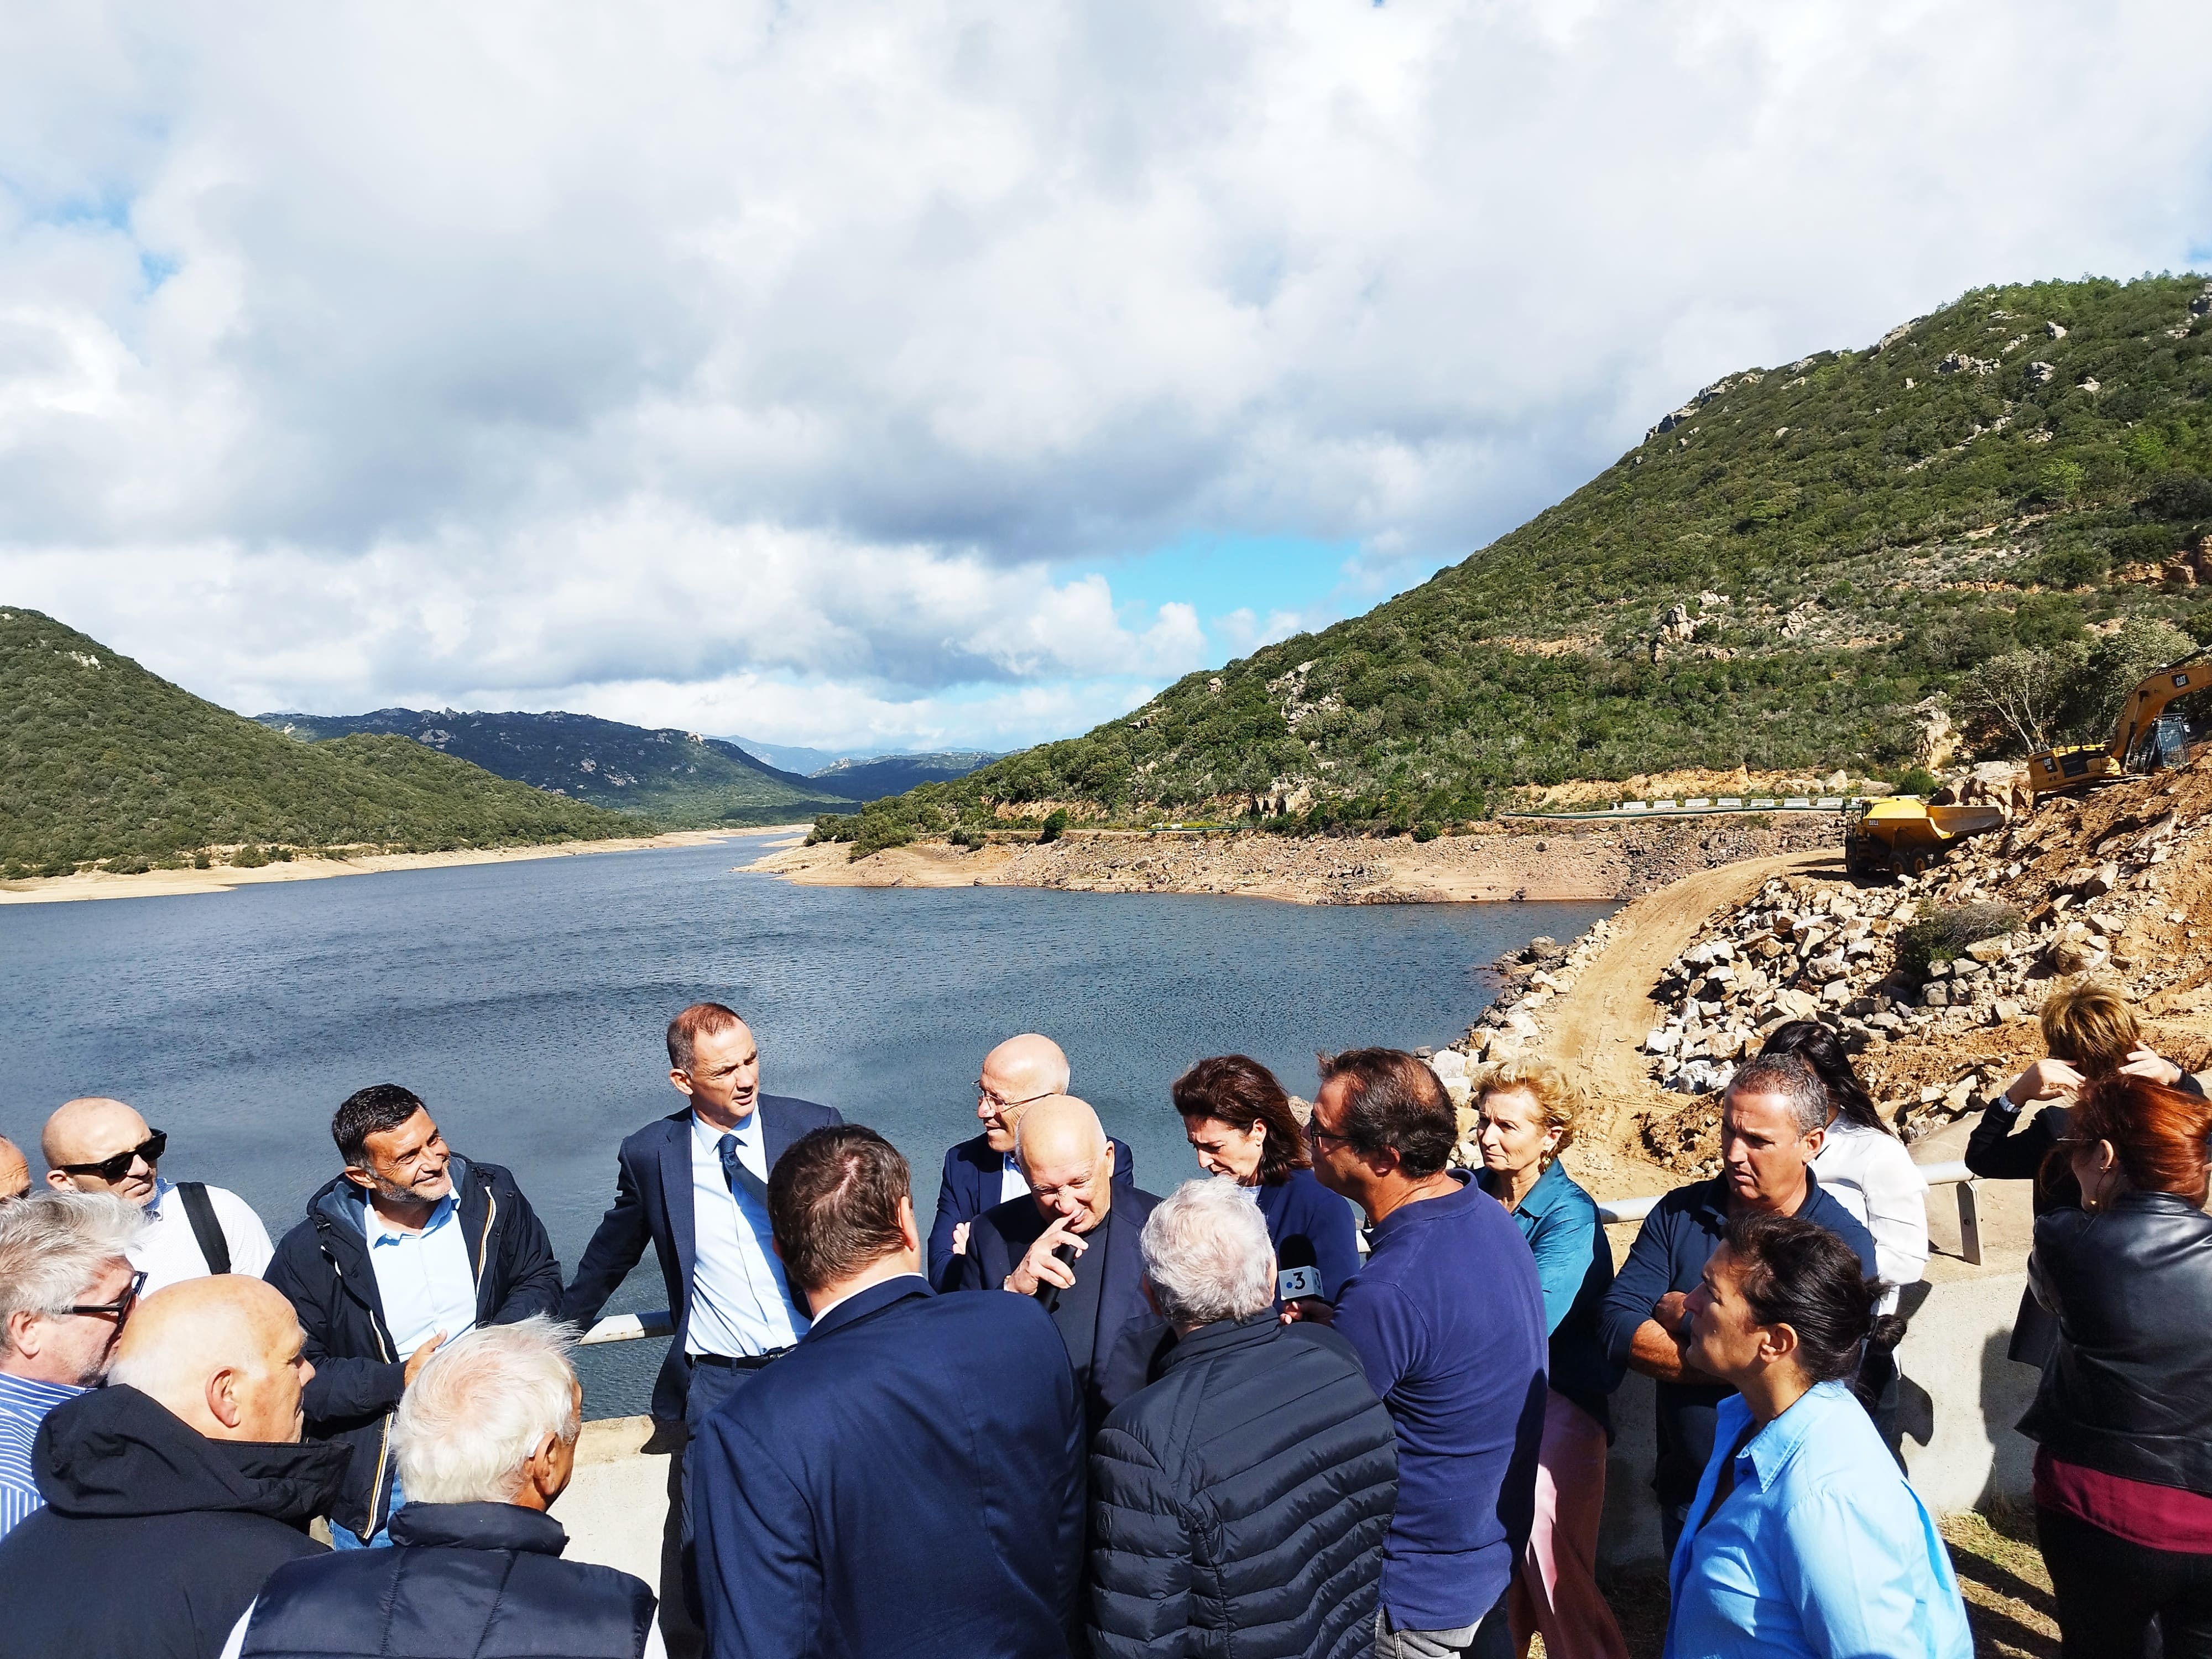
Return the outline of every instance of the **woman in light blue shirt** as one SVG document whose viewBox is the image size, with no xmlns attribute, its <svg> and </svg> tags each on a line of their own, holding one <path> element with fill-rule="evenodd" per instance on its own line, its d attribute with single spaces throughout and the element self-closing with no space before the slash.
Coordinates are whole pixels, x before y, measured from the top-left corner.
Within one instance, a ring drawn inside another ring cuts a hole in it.
<svg viewBox="0 0 2212 1659">
<path fill-rule="evenodd" d="M 1959 1590 L 1942 1538 L 1844 1379 L 1858 1372 L 1863 1346 L 1887 1352 L 1903 1333 L 1902 1321 L 1874 1315 L 1879 1283 L 1864 1279 L 1856 1252 L 1824 1228 L 1795 1218 L 1754 1212 L 1736 1218 L 1688 1301 L 1685 1361 L 1739 1390 L 1720 1405 L 1717 1440 L 1670 1565 L 1671 1606 L 1664 1659 L 1733 1659 L 1736 1656 L 1806 1656 L 1823 1659 L 1970 1659 L 1973 1650 Z"/>
</svg>

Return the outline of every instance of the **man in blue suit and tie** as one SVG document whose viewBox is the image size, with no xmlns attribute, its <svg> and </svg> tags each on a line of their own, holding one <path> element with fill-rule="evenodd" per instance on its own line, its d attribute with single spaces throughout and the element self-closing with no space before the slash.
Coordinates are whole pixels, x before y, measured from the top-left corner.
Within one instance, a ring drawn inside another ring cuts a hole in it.
<svg viewBox="0 0 2212 1659">
<path fill-rule="evenodd" d="M 1031 1033 L 1007 1039 L 985 1057 L 977 1082 L 977 1115 L 982 1132 L 947 1150 L 927 1252 L 928 1273 L 933 1286 L 940 1291 L 955 1288 L 957 1274 L 975 1217 L 1000 1204 L 1026 1194 L 1030 1189 L 1014 1152 L 1016 1132 L 1023 1113 L 1033 1103 L 1068 1091 L 1071 1072 L 1065 1053 L 1048 1037 Z M 1127 1146 L 1115 1139 L 1113 1180 L 1126 1184 L 1133 1180 L 1133 1159 Z"/>
<path fill-rule="evenodd" d="M 814 1131 L 799 1140 L 776 1166 L 768 1191 L 775 1245 L 814 1321 L 791 1353 L 702 1424 L 695 1475 L 700 1572 L 711 1652 L 720 1659 L 1066 1659 L 1075 1634 L 1084 1544 L 1085 1424 L 1050 1317 L 1028 1297 L 933 1294 L 924 1276 L 906 1161 L 875 1132 L 854 1125 Z"/>
<path fill-rule="evenodd" d="M 732 1010 L 716 1002 L 687 1007 L 669 1024 L 666 1035 L 671 1083 L 689 1101 L 686 1109 L 636 1131 L 620 1146 L 616 1200 L 603 1218 L 562 1301 L 562 1317 L 587 1328 L 651 1243 L 663 1273 L 675 1334 L 654 1387 L 651 1410 L 659 1426 L 685 1425 L 685 1455 L 672 1462 L 670 1514 L 664 1538 L 660 1620 L 670 1652 L 678 1658 L 699 1651 L 688 1503 L 690 1437 L 707 1414 L 794 1346 L 808 1326 L 772 1248 L 766 1200 L 766 1180 L 781 1154 L 805 1132 L 843 1122 L 839 1112 L 815 1103 L 759 1092 L 759 1052 L 752 1032 Z"/>
</svg>

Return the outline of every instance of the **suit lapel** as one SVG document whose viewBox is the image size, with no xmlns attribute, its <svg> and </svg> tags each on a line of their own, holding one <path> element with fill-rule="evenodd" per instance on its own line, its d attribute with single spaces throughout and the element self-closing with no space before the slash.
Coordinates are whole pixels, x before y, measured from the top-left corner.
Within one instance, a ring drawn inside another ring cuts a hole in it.
<svg viewBox="0 0 2212 1659">
<path fill-rule="evenodd" d="M 793 1134 L 789 1114 L 781 1109 L 781 1103 L 778 1098 L 763 1095 L 756 1104 L 756 1115 L 760 1121 L 763 1158 L 766 1169 L 771 1175 L 779 1158 L 796 1137 Z"/>
<path fill-rule="evenodd" d="M 1118 1203 L 1110 1210 L 1105 1263 L 1101 1279 L 1097 1324 L 1094 1329 L 1094 1370 L 1101 1364 L 1129 1315 L 1125 1311 L 1117 1316 L 1113 1310 L 1125 1306 L 1121 1299 L 1126 1294 L 1142 1307 L 1141 1292 L 1136 1288 L 1142 1269 L 1139 1245 L 1144 1218 L 1135 1216 L 1130 1206 Z"/>
<path fill-rule="evenodd" d="M 666 1121 L 659 1155 L 662 1197 L 670 1236 L 684 1277 L 687 1294 L 696 1257 L 695 1214 L 692 1196 L 691 1136 L 693 1127 L 689 1114 Z"/>
</svg>

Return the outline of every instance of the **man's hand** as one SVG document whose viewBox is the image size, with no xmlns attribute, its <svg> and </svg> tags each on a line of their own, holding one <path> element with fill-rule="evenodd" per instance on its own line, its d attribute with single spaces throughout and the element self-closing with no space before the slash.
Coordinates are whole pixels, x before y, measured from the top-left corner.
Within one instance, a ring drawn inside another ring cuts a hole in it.
<svg viewBox="0 0 2212 1659">
<path fill-rule="evenodd" d="M 2122 1075 L 2143 1079 L 2165 1086 L 2173 1086 L 2184 1075 L 2181 1068 L 2147 1048 L 2139 1047 L 2131 1051 L 2119 1070 Z"/>
<path fill-rule="evenodd" d="M 1679 1342 L 1683 1338 L 1686 1312 L 1686 1293 L 1678 1291 L 1670 1291 L 1662 1297 L 1654 1307 L 1651 1317 Z"/>
<path fill-rule="evenodd" d="M 446 1339 L 446 1333 L 441 1329 L 414 1352 L 406 1361 L 403 1378 L 403 1387 L 411 1386 L 424 1365 Z"/>
<path fill-rule="evenodd" d="M 2069 1097 L 2081 1086 L 2085 1079 L 2073 1066 L 2060 1060 L 2047 1057 L 2033 1063 L 2005 1089 L 2005 1096 L 2017 1109 L 2031 1103 Z"/>
<path fill-rule="evenodd" d="M 955 1255 L 964 1255 L 966 1244 L 969 1236 L 970 1224 L 968 1221 L 957 1222 L 952 1234 L 951 1249 Z"/>
<path fill-rule="evenodd" d="M 1333 1326 L 1335 1309 L 1334 1304 L 1320 1297 L 1302 1297 L 1292 1300 L 1283 1307 L 1279 1316 L 1281 1323 L 1285 1325 L 1296 1322 L 1311 1322 L 1325 1326 Z"/>
<path fill-rule="evenodd" d="M 1004 1288 L 1025 1296 L 1034 1296 L 1041 1285 L 1050 1285 L 1064 1290 L 1073 1288 L 1076 1279 L 1071 1265 L 1059 1261 L 1053 1253 L 1063 1245 L 1072 1246 L 1079 1256 L 1090 1248 L 1084 1238 L 1069 1231 L 1068 1218 L 1058 1217 L 1036 1239 L 1006 1279 Z"/>
</svg>

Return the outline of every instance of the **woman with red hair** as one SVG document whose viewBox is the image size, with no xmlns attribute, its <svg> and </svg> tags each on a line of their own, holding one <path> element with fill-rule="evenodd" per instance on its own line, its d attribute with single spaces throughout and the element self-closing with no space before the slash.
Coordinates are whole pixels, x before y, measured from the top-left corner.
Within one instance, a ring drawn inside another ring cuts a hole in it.
<svg viewBox="0 0 2212 1659">
<path fill-rule="evenodd" d="M 2036 1221 L 2030 1288 L 2057 1321 L 2057 1343 L 2021 1431 L 2039 1443 L 2033 1479 L 2039 1541 L 2053 1580 L 2066 1659 L 2108 1655 L 2139 1659 L 2149 1620 L 2157 1617 L 2168 1659 L 2212 1655 L 2212 1218 L 2204 1213 L 2212 1102 L 2143 1079 L 2119 1073 L 2083 1085 L 2045 1173 L 2047 1182 L 2073 1178 L 2080 1205 L 2053 1209 Z"/>
</svg>

